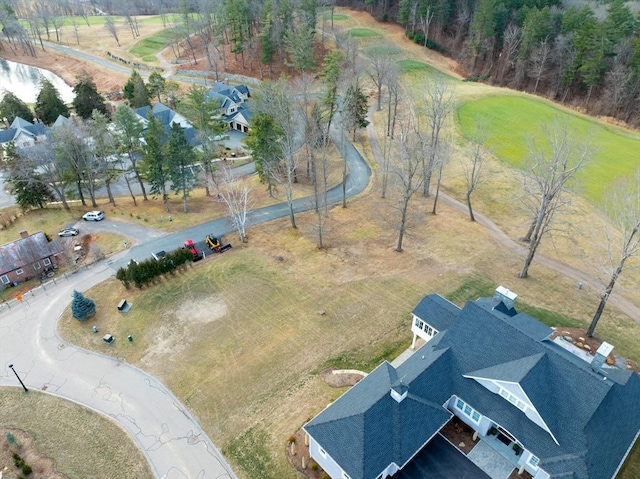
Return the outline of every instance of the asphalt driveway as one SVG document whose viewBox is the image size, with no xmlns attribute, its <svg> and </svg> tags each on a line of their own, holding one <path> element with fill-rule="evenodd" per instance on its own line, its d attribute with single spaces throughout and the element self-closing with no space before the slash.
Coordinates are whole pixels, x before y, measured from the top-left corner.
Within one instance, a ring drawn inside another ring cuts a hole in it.
<svg viewBox="0 0 640 479">
<path fill-rule="evenodd" d="M 394 479 L 492 479 L 474 464 L 462 453 L 438 433 L 423 449 L 404 469 L 393 476 Z"/>
</svg>

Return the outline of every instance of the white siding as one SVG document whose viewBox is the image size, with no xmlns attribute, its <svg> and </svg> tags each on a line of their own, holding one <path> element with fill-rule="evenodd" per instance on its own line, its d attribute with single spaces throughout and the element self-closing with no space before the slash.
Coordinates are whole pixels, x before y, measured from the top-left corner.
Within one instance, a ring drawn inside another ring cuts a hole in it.
<svg viewBox="0 0 640 479">
<path fill-rule="evenodd" d="M 499 389 L 498 385 L 493 382 L 493 381 L 486 379 L 476 379 L 477 383 L 478 382 L 490 391 L 496 394 L 498 394 Z"/>
<path fill-rule="evenodd" d="M 309 436 L 309 450 L 311 458 L 315 460 L 332 479 L 342 479 L 343 471 L 336 461 L 316 442 L 312 436 Z"/>
<path fill-rule="evenodd" d="M 411 330 L 413 334 L 421 338 L 427 342 L 439 332 L 423 320 L 414 315 L 413 314 L 412 325 Z"/>
</svg>

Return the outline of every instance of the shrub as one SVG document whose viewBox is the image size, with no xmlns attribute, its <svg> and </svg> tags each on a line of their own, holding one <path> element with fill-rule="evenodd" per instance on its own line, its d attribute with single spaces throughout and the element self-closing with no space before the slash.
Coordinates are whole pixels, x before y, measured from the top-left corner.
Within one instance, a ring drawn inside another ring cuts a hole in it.
<svg viewBox="0 0 640 479">
<path fill-rule="evenodd" d="M 87 298 L 81 293 L 74 290 L 72 303 L 71 304 L 71 308 L 73 316 L 80 321 L 83 321 L 94 314 L 95 314 L 95 303 L 92 299 Z"/>
<path fill-rule="evenodd" d="M 489 79 L 489 75 L 485 75 L 475 74 L 461 81 L 466 82 L 481 82 L 486 81 Z"/>
<path fill-rule="evenodd" d="M 18 445 L 18 442 L 14 435 L 10 432 L 6 432 L 5 436 L 8 443 L 8 444 L 16 446 Z"/>
<path fill-rule="evenodd" d="M 26 476 L 32 473 L 32 467 L 26 464 L 23 464 L 22 469 L 22 473 Z"/>
<path fill-rule="evenodd" d="M 310 465 L 310 469 L 313 471 L 317 471 L 319 468 L 318 464 L 314 462 Z"/>
<path fill-rule="evenodd" d="M 288 440 L 289 444 L 297 442 L 296 441 L 295 436 L 291 435 Z"/>
<path fill-rule="evenodd" d="M 13 453 L 12 455 L 15 467 L 20 468 L 24 465 L 24 462 L 20 455 L 16 454 L 18 453 Z"/>
</svg>

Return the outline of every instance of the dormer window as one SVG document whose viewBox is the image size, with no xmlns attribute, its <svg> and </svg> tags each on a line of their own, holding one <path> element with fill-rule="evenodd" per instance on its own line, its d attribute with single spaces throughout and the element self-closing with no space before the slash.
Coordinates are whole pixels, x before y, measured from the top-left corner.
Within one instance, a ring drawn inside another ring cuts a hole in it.
<svg viewBox="0 0 640 479">
<path fill-rule="evenodd" d="M 527 407 L 527 405 L 522 401 L 508 391 L 502 388 L 500 388 L 499 392 L 500 396 L 501 396 L 506 399 L 515 406 L 519 409 L 523 411 L 526 411 Z"/>
</svg>

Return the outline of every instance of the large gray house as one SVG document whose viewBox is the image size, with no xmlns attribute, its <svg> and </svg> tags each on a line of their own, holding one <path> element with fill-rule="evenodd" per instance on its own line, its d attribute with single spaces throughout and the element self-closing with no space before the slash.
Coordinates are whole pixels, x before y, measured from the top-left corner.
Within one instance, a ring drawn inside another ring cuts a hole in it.
<svg viewBox="0 0 640 479">
<path fill-rule="evenodd" d="M 640 377 L 620 358 L 613 362 L 612 346 L 604 342 L 597 352 L 590 353 L 577 347 L 529 315 L 517 312 L 514 305 L 515 295 L 505 288 L 499 288 L 495 297 L 470 301 L 461 309 L 438 295 L 427 295 L 413 312 L 412 329 L 426 332 L 427 342 L 396 368 L 386 361 L 304 426 L 309 438 L 310 454 L 333 479 L 382 479 L 396 474 L 401 477 L 418 455 L 439 435 L 439 431 L 455 416 L 475 430 L 479 446 L 483 443 L 520 472 L 527 471 L 536 479 L 610 479 L 616 476 L 640 433 Z"/>
</svg>

